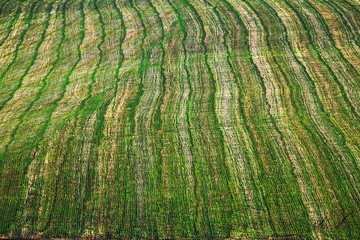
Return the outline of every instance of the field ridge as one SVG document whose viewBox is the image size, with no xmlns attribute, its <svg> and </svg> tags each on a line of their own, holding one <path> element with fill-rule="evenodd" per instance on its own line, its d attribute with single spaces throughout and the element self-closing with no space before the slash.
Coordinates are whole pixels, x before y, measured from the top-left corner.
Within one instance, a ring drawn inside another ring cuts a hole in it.
<svg viewBox="0 0 360 240">
<path fill-rule="evenodd" d="M 360 232 L 360 0 L 182 0 L 86 0 L 36 1 L 10 0 L 0 2 L 0 238 L 17 238 L 212 239 L 356 239 Z"/>
</svg>

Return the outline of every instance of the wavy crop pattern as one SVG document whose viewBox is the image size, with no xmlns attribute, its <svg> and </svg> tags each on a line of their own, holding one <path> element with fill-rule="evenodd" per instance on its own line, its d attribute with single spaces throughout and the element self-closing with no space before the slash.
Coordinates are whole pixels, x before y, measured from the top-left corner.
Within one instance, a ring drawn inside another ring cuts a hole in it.
<svg viewBox="0 0 360 240">
<path fill-rule="evenodd" d="M 72 237 L 138 239 L 358 239 L 360 233 L 360 0 L 58 0 L 2 0 L 0 4 L 0 237 L 25 238 Z"/>
</svg>

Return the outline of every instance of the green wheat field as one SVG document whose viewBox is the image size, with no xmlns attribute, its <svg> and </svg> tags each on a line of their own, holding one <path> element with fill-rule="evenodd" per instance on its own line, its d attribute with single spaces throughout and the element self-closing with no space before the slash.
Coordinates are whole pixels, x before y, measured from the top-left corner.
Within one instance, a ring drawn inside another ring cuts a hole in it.
<svg viewBox="0 0 360 240">
<path fill-rule="evenodd" d="M 19 238 L 202 239 L 360 239 L 360 0 L 0 0 L 0 238 Z"/>
</svg>

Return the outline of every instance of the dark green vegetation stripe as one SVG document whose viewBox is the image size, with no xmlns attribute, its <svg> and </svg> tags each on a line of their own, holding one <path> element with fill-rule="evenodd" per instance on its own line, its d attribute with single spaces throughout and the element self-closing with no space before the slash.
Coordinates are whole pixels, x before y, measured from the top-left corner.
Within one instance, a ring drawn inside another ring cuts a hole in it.
<svg viewBox="0 0 360 240">
<path fill-rule="evenodd" d="M 18 55 L 20 48 L 23 44 L 24 38 L 28 31 L 31 26 L 33 18 L 33 11 L 36 5 L 36 2 L 32 2 L 30 8 L 28 16 L 26 20 L 25 19 L 25 24 L 27 25 L 24 31 L 22 31 L 18 42 L 16 46 L 12 60 L 0 77 L 0 82 L 3 83 L 5 78 L 8 73 L 13 67 L 15 64 L 16 66 L 16 60 L 18 59 Z M 10 100 L 18 88 L 20 88 L 22 80 L 26 73 L 21 76 L 18 84 L 16 84 L 16 85 L 12 91 L 7 89 L 6 94 L 7 95 L 9 94 L 10 96 L 5 97 L 5 99 L 2 98 L 0 104 L 0 111 L 4 108 L 5 104 Z M 30 65 L 24 72 L 28 72 L 31 65 L 30 63 Z M 34 60 L 36 58 L 32 58 L 34 62 Z M 35 55 L 36 57 L 36 52 Z"/>
<path fill-rule="evenodd" d="M 60 238 L 83 237 L 134 239 L 223 239 L 356 239 L 360 234 L 360 9 L 359 0 L 202 0 L 99 0 L 25 1 L 0 1 L 0 163 L 0 237 Z"/>
<path fill-rule="evenodd" d="M 1 41 L 0 43 L 0 47 L 4 44 L 9 37 L 12 31 L 13 26 L 15 25 L 19 17 L 21 12 L 22 12 L 22 4 L 17 4 L 17 9 L 16 7 L 15 15 L 11 20 L 11 21 L 6 24 L 8 24 L 7 31 L 8 31 L 5 36 Z M 8 4 L 8 2 L 4 1 L 4 3 L 1 8 L 1 13 L 6 12 L 6 7 L 10 8 L 12 7 L 11 4 Z M 7 7 L 10 5 L 11 7 Z M 5 15 L 6 17 L 6 14 L 2 14 Z M 9 15 L 12 16 L 12 15 L 13 14 Z M 13 12 L 13 9 L 12 10 Z"/>
<path fill-rule="evenodd" d="M 44 29 L 41 35 L 41 39 L 38 44 L 37 44 L 35 49 L 35 53 L 28 68 L 26 69 L 25 73 L 21 76 L 20 81 L 17 88 L 15 89 L 14 90 L 10 97 L 4 105 L 12 99 L 17 90 L 21 88 L 23 83 L 24 78 L 26 77 L 30 70 L 34 65 L 36 61 L 38 56 L 38 52 L 40 47 L 43 43 L 49 26 L 50 18 L 50 13 L 53 8 L 52 3 L 50 5 L 50 11 L 47 12 L 46 20 Z M 11 138 L 9 142 L 6 146 L 5 148 L 7 151 L 9 145 L 13 142 L 14 138 L 14 136 L 16 133 L 20 125 L 22 124 L 24 115 L 31 109 L 33 105 L 40 97 L 42 93 L 42 91 L 46 84 L 44 80 L 43 83 L 34 101 L 32 101 L 28 107 L 24 110 L 23 114 L 21 114 L 19 118 L 19 122 L 15 127 L 12 133 L 11 134 Z"/>
</svg>

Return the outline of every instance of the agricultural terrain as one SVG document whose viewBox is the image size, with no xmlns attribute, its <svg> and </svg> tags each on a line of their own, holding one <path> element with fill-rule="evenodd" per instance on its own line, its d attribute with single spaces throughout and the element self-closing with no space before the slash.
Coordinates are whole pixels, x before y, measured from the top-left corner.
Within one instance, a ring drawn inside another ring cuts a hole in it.
<svg viewBox="0 0 360 240">
<path fill-rule="evenodd" d="M 59 238 L 79 237 L 136 239 L 359 239 L 360 233 L 360 0 L 0 0 L 0 237 Z"/>
</svg>

